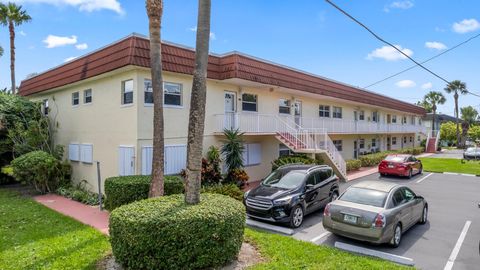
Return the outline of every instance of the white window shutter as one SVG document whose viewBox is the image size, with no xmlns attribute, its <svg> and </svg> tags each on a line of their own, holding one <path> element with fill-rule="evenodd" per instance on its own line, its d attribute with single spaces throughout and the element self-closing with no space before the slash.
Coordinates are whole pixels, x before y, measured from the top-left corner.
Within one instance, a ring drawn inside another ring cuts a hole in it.
<svg viewBox="0 0 480 270">
<path fill-rule="evenodd" d="M 248 152 L 249 144 L 244 144 L 244 149 L 242 153 L 242 158 L 244 166 L 248 166 L 249 164 L 248 156 Z"/>
<path fill-rule="evenodd" d="M 153 151 L 153 147 L 151 146 L 144 146 L 142 149 L 142 175 L 151 175 L 152 171 Z"/>
<path fill-rule="evenodd" d="M 93 163 L 93 145 L 91 144 L 81 144 L 80 147 L 80 160 L 85 163 Z"/>
<path fill-rule="evenodd" d="M 248 157 L 249 165 L 256 165 L 261 163 L 261 144 L 257 143 L 253 143 L 255 144 L 249 144 L 248 151 Z"/>
<path fill-rule="evenodd" d="M 180 173 L 183 168 L 184 170 L 186 166 L 187 146 L 185 145 L 165 145 L 164 151 L 165 157 L 165 174 L 167 175 L 176 174 Z"/>
<path fill-rule="evenodd" d="M 74 161 L 79 161 L 80 159 L 80 153 L 79 144 L 71 143 L 73 144 L 69 144 L 69 160 Z"/>
</svg>

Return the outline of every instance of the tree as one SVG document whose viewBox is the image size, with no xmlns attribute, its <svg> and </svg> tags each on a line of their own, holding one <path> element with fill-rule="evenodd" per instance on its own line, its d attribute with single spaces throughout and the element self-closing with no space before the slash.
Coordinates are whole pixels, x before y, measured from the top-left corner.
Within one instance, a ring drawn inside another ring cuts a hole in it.
<svg viewBox="0 0 480 270">
<path fill-rule="evenodd" d="M 477 120 L 478 116 L 478 111 L 476 110 L 471 106 L 469 106 L 461 108 L 461 119 L 468 123 L 469 125 L 473 125 Z"/>
<path fill-rule="evenodd" d="M 201 177 L 202 159 L 203 141 L 205 118 L 206 94 L 206 85 L 208 61 L 209 44 L 210 34 L 210 20 L 211 0 L 198 0 L 198 12 L 196 41 L 195 64 L 193 75 L 193 79 L 190 108 L 188 134 L 187 151 L 186 183 L 185 187 L 185 202 L 189 204 L 198 204 L 200 200 Z"/>
<path fill-rule="evenodd" d="M 25 10 L 22 10 L 22 6 L 10 2 L 6 5 L 2 4 L 0 6 L 0 23 L 5 26 L 9 25 L 8 26 L 10 35 L 10 57 L 11 81 L 11 85 L 12 93 L 14 94 L 16 93 L 15 70 L 15 27 L 27 22 L 31 21 L 31 17 L 27 13 Z"/>
<path fill-rule="evenodd" d="M 443 104 L 446 102 L 446 98 L 444 96 L 441 92 L 433 91 L 428 92 L 424 97 L 424 102 L 430 104 L 433 113 L 432 128 L 432 134 L 435 130 L 436 115 L 437 105 Z"/>
<path fill-rule="evenodd" d="M 478 125 L 474 125 L 476 126 L 471 126 L 468 131 L 468 136 L 469 136 L 471 140 L 476 141 L 480 140 L 480 126 Z"/>
<path fill-rule="evenodd" d="M 149 21 L 150 45 L 150 58 L 152 85 L 154 106 L 153 127 L 153 147 L 152 170 L 152 179 L 149 192 L 149 197 L 156 197 L 164 195 L 164 129 L 163 106 L 163 89 L 162 66 L 161 41 L 161 21 L 163 10 L 163 0 L 146 0 L 146 8 Z"/>
<path fill-rule="evenodd" d="M 427 113 L 431 113 L 432 111 L 432 107 L 430 103 L 424 99 L 422 101 L 418 101 L 416 104 L 416 105 L 424 108 Z"/>
<path fill-rule="evenodd" d="M 446 86 L 444 90 L 449 94 L 453 93 L 454 95 L 455 107 L 456 127 L 457 142 L 457 146 L 461 146 L 460 143 L 460 134 L 459 119 L 458 100 L 459 94 L 460 94 L 464 95 L 468 93 L 466 86 L 466 83 L 462 82 L 459 80 L 454 80 Z"/>
<path fill-rule="evenodd" d="M 447 123 L 443 123 L 440 128 L 440 138 L 442 141 L 446 141 L 448 144 L 449 145 L 453 145 L 456 141 L 456 124 L 453 122 L 445 122 Z"/>
</svg>

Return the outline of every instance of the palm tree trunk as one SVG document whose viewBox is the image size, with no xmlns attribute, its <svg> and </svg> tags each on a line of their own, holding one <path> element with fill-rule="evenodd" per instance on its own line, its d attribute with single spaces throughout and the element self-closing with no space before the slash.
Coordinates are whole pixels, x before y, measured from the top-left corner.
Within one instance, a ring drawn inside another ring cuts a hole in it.
<svg viewBox="0 0 480 270">
<path fill-rule="evenodd" d="M 458 147 L 460 147 L 460 138 L 459 123 L 459 119 L 458 102 L 458 94 L 456 90 L 454 96 L 455 106 L 456 128 L 457 146 Z"/>
<path fill-rule="evenodd" d="M 161 26 L 161 21 L 163 9 L 163 0 L 147 0 L 146 3 L 147 12 L 149 19 L 150 47 L 151 74 L 152 82 L 154 107 L 153 124 L 153 149 L 152 172 L 152 179 L 149 192 L 149 197 L 156 197 L 164 195 L 164 129 L 163 106 L 163 89 L 162 66 L 161 41 L 161 34 L 160 30 Z"/>
<path fill-rule="evenodd" d="M 12 21 L 9 21 L 10 42 L 10 58 L 11 64 L 10 62 L 11 76 L 11 88 L 12 94 L 15 94 L 16 92 L 15 71 L 15 41 L 14 43 L 15 37 L 15 32 L 14 25 Z"/>
<path fill-rule="evenodd" d="M 200 200 L 201 174 L 201 164 L 203 145 L 204 126 L 205 118 L 206 94 L 206 83 L 208 62 L 208 58 L 210 31 L 210 20 L 211 0 L 199 0 L 196 42 L 195 65 L 193 76 L 193 81 L 190 105 L 190 110 L 188 134 L 187 155 L 185 202 L 189 204 L 198 204 Z"/>
<path fill-rule="evenodd" d="M 432 128 L 432 137 L 434 133 L 435 135 L 435 130 L 436 114 L 436 110 L 431 110 L 433 111 L 433 115 Z"/>
</svg>

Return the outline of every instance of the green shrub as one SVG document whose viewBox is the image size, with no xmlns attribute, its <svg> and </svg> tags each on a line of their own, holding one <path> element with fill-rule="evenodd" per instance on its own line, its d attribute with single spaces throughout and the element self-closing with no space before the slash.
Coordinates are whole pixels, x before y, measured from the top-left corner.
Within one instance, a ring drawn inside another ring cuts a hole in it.
<svg viewBox="0 0 480 270">
<path fill-rule="evenodd" d="M 106 178 L 104 187 L 106 196 L 105 209 L 112 210 L 122 205 L 148 198 L 148 194 L 151 180 L 151 176 L 136 175 L 132 176 L 123 176 Z M 184 187 L 182 179 L 177 176 L 165 176 L 164 181 L 164 194 L 167 195 L 183 193 Z"/>
<path fill-rule="evenodd" d="M 220 266 L 234 259 L 237 255 L 242 244 L 246 214 L 242 203 L 226 196 L 215 194 L 205 194 L 201 194 L 201 202 L 196 205 L 187 205 L 184 201 L 184 195 L 174 195 L 149 199 L 122 206 L 114 210 L 110 216 L 110 238 L 113 254 L 118 262 L 128 269 L 201 269 Z"/>
<path fill-rule="evenodd" d="M 58 188 L 56 191 L 56 193 L 67 198 L 89 205 L 99 205 L 99 200 L 98 193 L 92 192 L 86 189 L 86 180 L 82 180 L 81 182 L 74 186 L 69 184 Z M 102 194 L 102 199 L 104 199 L 104 197 Z"/>
<path fill-rule="evenodd" d="M 231 170 L 230 170 L 225 178 L 224 183 L 231 184 L 235 184 L 239 187 L 243 187 L 248 181 L 249 180 L 249 176 L 248 175 L 244 169 L 236 168 Z"/>
<path fill-rule="evenodd" d="M 380 152 L 378 153 L 370 154 L 361 156 L 357 159 L 361 161 L 361 167 L 369 167 L 378 165 L 388 154 L 393 153 L 391 152 Z"/>
<path fill-rule="evenodd" d="M 49 192 L 56 190 L 58 186 L 62 185 L 66 181 L 70 174 L 70 165 L 61 162 L 49 153 L 42 151 L 34 151 L 23 155 L 13 160 L 11 164 L 13 171 L 13 175 L 16 180 L 23 183 L 29 184 L 34 186 L 36 190 L 42 193 Z"/>
<path fill-rule="evenodd" d="M 243 201 L 243 197 L 244 193 L 237 185 L 233 184 L 220 184 L 216 185 L 206 186 L 202 188 L 201 192 L 206 193 L 213 193 L 225 195 L 233 198 L 240 201 Z"/>
<path fill-rule="evenodd" d="M 272 162 L 272 171 L 273 171 L 277 169 L 281 166 L 289 164 L 301 163 L 302 164 L 316 164 L 321 165 L 319 164 L 324 164 L 324 161 L 320 159 L 314 159 L 310 158 L 305 155 L 301 154 L 295 154 L 297 155 L 292 155 L 284 156 L 280 157 Z"/>
<path fill-rule="evenodd" d="M 346 165 L 347 171 L 357 170 L 362 167 L 360 166 L 362 165 L 360 160 L 356 159 L 352 159 L 350 160 L 346 160 Z"/>
</svg>

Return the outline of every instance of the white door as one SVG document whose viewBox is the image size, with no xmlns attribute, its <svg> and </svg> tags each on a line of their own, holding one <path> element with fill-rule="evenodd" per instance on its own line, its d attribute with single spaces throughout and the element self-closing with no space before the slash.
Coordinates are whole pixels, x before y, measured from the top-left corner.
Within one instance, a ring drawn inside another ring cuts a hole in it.
<svg viewBox="0 0 480 270">
<path fill-rule="evenodd" d="M 295 123 L 297 126 L 301 126 L 302 110 L 302 102 L 300 101 L 295 101 L 294 106 L 294 111 Z"/>
<path fill-rule="evenodd" d="M 119 149 L 119 158 L 118 162 L 119 174 L 120 176 L 133 175 L 135 174 L 135 148 L 130 146 L 120 146 Z"/>
<path fill-rule="evenodd" d="M 232 92 L 225 92 L 224 99 L 224 107 L 225 115 L 224 124 L 224 128 L 229 129 L 236 129 L 235 117 L 236 107 L 236 94 Z"/>
</svg>

